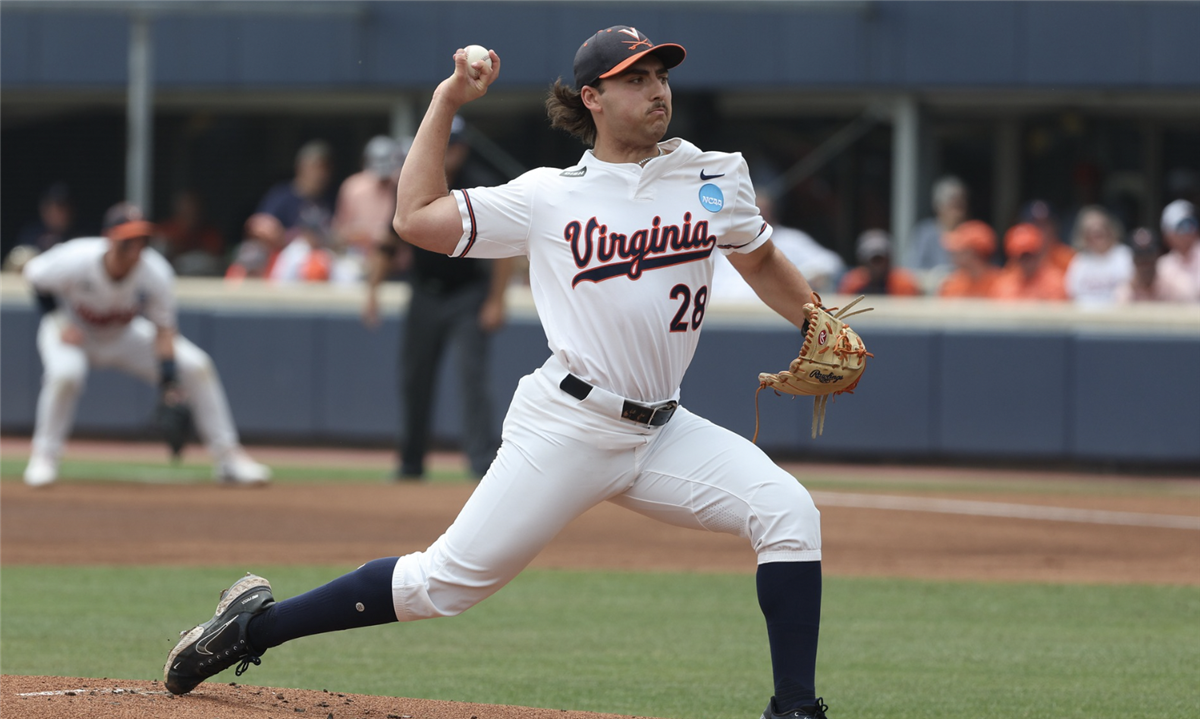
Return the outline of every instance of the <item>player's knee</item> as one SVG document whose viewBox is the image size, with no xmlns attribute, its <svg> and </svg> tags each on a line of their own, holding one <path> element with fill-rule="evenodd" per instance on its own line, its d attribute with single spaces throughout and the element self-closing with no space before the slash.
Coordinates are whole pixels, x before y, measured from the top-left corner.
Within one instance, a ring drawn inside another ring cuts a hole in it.
<svg viewBox="0 0 1200 719">
<path fill-rule="evenodd" d="M 204 381 L 212 377 L 215 371 L 215 367 L 209 355 L 201 350 L 178 354 L 177 359 L 179 370 L 185 382 Z"/>
<path fill-rule="evenodd" d="M 757 554 L 772 556 L 819 552 L 821 544 L 820 533 L 820 513 L 807 490 L 794 481 L 789 485 L 781 487 L 757 515 L 759 532 L 752 538 Z"/>
<path fill-rule="evenodd" d="M 52 388 L 57 392 L 76 395 L 82 392 L 86 381 L 87 370 L 85 366 L 79 363 L 63 363 L 46 368 L 43 380 L 46 387 Z"/>
</svg>

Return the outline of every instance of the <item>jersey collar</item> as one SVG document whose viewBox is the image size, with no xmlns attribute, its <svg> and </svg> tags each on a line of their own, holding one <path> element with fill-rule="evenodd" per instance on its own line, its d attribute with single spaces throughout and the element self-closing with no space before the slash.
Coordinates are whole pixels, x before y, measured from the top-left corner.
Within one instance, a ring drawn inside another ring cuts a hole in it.
<svg viewBox="0 0 1200 719">
<path fill-rule="evenodd" d="M 667 154 L 656 158 L 645 166 L 648 167 L 656 163 L 661 163 L 665 158 L 673 156 L 682 148 L 695 148 L 691 144 L 681 138 L 672 138 L 658 143 Z M 593 150 L 589 147 L 584 153 L 576 167 L 586 166 L 600 168 L 606 167 L 613 168 L 625 168 L 636 163 L 611 163 L 600 160 L 594 154 Z M 637 168 L 640 170 L 645 168 Z"/>
</svg>

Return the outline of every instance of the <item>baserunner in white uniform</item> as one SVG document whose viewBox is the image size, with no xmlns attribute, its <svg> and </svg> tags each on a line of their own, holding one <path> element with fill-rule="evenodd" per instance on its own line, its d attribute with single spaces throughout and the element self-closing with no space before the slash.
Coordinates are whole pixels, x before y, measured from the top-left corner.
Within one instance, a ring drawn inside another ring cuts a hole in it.
<svg viewBox="0 0 1200 719">
<path fill-rule="evenodd" d="M 308 593 L 275 604 L 267 580 L 249 574 L 228 589 L 212 620 L 185 633 L 164 667 L 167 688 L 180 695 L 229 665 L 257 663 L 264 650 L 300 636 L 367 625 L 457 615 L 483 600 L 513 579 L 566 524 L 604 500 L 674 525 L 745 536 L 758 556 L 757 588 L 771 649 L 774 695 L 762 717 L 824 717 L 825 706 L 814 690 L 821 593 L 819 513 L 805 488 L 749 441 L 688 411 L 678 403 L 680 386 L 704 324 L 715 253 L 725 253 L 767 305 L 801 328 L 811 289 L 802 274 L 770 243 L 771 227 L 759 216 L 746 162 L 737 154 L 703 151 L 681 139 L 663 140 L 673 111 L 667 71 L 684 60 L 685 50 L 674 44 L 655 45 L 633 27 L 615 26 L 590 37 L 575 55 L 575 87 L 557 82 L 547 103 L 552 125 L 574 134 L 592 148 L 571 168 L 538 168 L 500 187 L 448 191 L 442 167 L 453 116 L 463 105 L 482 96 L 500 71 L 499 56 L 468 66 L 464 50 L 455 54 L 455 73 L 438 87 L 409 152 L 399 182 L 395 228 L 403 240 L 457 257 L 529 257 L 531 288 L 552 354 L 542 367 L 521 380 L 505 420 L 499 454 L 452 526 L 424 552 L 377 560 Z M 768 681 L 748 691 L 766 693 Z"/>
<path fill-rule="evenodd" d="M 30 486 L 45 486 L 57 480 L 59 463 L 74 420 L 76 407 L 90 367 L 112 367 L 157 385 L 174 400 L 189 403 L 198 433 L 214 459 L 214 477 L 228 483 L 261 484 L 269 480 L 271 469 L 250 459 L 240 444 L 220 381 L 208 354 L 177 333 L 173 270 L 164 257 L 146 245 L 154 229 L 135 206 L 123 202 L 110 209 L 104 219 L 104 237 L 77 238 L 63 243 L 30 260 L 23 270 L 43 311 L 36 342 L 43 366 L 43 378 L 37 406 L 31 457 L 23 476 Z"/>
</svg>

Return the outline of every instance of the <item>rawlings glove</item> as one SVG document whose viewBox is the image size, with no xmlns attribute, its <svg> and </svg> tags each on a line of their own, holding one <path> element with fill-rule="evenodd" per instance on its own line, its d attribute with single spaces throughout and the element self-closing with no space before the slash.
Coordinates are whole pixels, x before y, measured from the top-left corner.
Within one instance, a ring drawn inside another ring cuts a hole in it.
<svg viewBox="0 0 1200 719">
<path fill-rule="evenodd" d="M 162 361 L 158 403 L 156 409 L 156 423 L 171 452 L 173 461 L 178 462 L 181 456 L 182 450 L 191 437 L 193 426 L 193 418 L 192 413 L 176 380 L 176 368 L 173 360 Z"/>
<path fill-rule="evenodd" d="M 792 395 L 814 396 L 812 434 L 814 438 L 823 432 L 825 409 L 830 396 L 845 393 L 852 393 L 865 369 L 866 358 L 874 356 L 866 351 L 862 339 L 841 319 L 868 311 L 873 308 L 865 308 L 849 313 L 852 307 L 865 297 L 860 296 L 840 310 L 822 306 L 820 296 L 814 292 L 810 303 L 803 305 L 806 316 L 804 342 L 797 358 L 792 360 L 788 369 L 778 373 L 760 373 L 759 378 L 760 385 L 756 394 L 756 427 L 753 442 L 757 439 L 758 430 L 757 393 L 765 388 Z"/>
<path fill-rule="evenodd" d="M 179 462 L 183 448 L 190 439 L 193 423 L 192 413 L 188 405 L 181 401 L 170 402 L 165 396 L 160 396 L 160 400 L 156 410 L 157 423 L 163 437 L 171 451 L 173 461 Z"/>
</svg>

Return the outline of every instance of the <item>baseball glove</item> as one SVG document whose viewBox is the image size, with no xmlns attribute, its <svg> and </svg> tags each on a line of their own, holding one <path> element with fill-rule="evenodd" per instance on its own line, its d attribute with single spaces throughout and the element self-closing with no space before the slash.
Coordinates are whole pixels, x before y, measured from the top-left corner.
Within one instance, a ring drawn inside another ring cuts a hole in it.
<svg viewBox="0 0 1200 719">
<path fill-rule="evenodd" d="M 814 292 L 810 303 L 803 305 L 806 316 L 804 341 L 798 356 L 790 362 L 789 369 L 776 373 L 760 373 L 759 378 L 760 385 L 756 395 L 756 425 L 754 442 L 758 433 L 758 416 L 757 403 L 758 393 L 764 388 L 771 388 L 779 394 L 814 396 L 812 434 L 814 438 L 823 433 L 825 409 L 830 396 L 845 393 L 852 393 L 865 369 L 866 358 L 871 356 L 859 335 L 842 320 L 873 308 L 863 308 L 853 312 L 848 311 L 865 297 L 860 296 L 841 309 L 824 307 L 818 294 Z"/>
<path fill-rule="evenodd" d="M 191 437 L 193 426 L 193 418 L 192 413 L 188 405 L 169 390 L 165 389 L 160 393 L 159 400 L 156 410 L 156 421 L 163 438 L 166 442 L 171 452 L 173 461 L 178 462 L 184 447 Z"/>
</svg>

